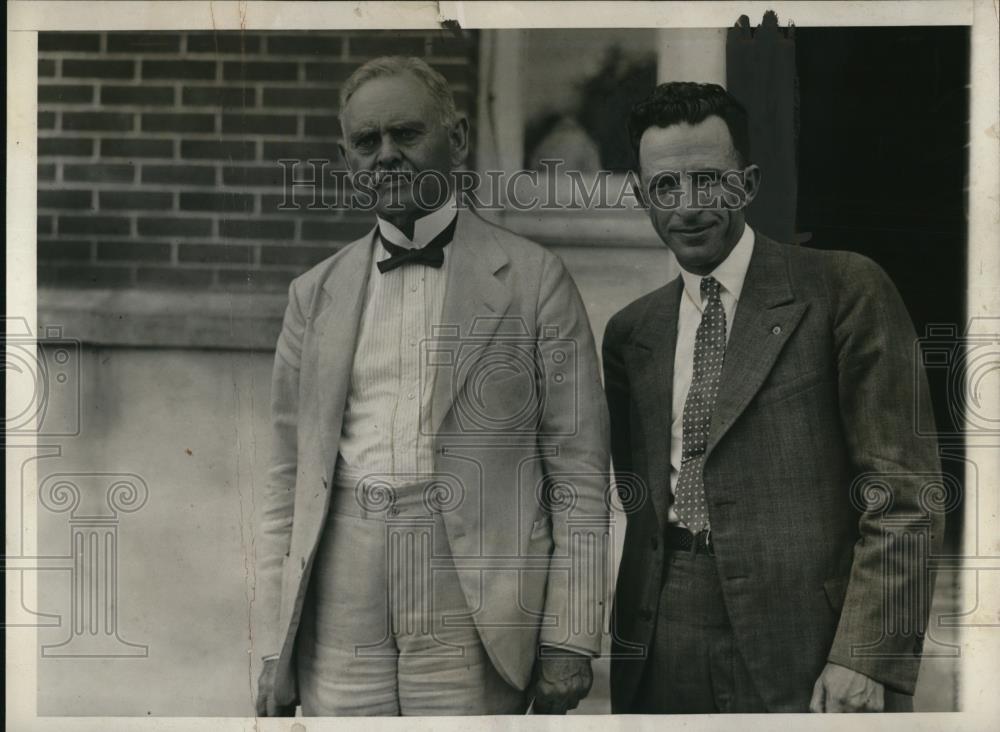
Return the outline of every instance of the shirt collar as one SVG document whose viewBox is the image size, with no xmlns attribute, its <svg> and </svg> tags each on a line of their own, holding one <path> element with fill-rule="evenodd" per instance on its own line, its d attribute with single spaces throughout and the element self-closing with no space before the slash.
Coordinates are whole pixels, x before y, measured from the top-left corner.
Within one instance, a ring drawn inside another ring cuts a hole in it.
<svg viewBox="0 0 1000 732">
<path fill-rule="evenodd" d="M 731 294 L 738 303 L 754 248 L 755 238 L 754 232 L 748 225 L 744 225 L 744 230 L 736 245 L 724 261 L 709 274 L 719 282 L 723 289 Z M 694 304 L 701 310 L 702 306 L 701 284 L 702 276 L 686 271 L 682 267 L 680 271 L 685 290 Z"/>
<path fill-rule="evenodd" d="M 381 235 L 391 243 L 404 248 L 417 248 L 425 246 L 446 228 L 457 213 L 457 203 L 453 193 L 446 203 L 437 209 L 416 220 L 414 227 L 414 234 L 412 239 L 406 237 L 401 230 L 385 219 L 377 216 L 377 222 Z"/>
</svg>

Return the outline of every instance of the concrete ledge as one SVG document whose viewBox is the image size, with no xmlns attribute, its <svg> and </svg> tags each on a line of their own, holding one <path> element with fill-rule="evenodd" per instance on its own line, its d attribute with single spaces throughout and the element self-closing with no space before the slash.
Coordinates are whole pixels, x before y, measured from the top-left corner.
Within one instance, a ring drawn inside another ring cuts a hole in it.
<svg viewBox="0 0 1000 732">
<path fill-rule="evenodd" d="M 580 210 L 576 211 L 536 210 L 527 211 L 481 212 L 484 217 L 521 235 L 542 243 L 568 248 L 606 248 L 612 257 L 615 251 L 625 247 L 659 249 L 664 247 L 651 225 L 647 214 L 641 210 L 631 209 L 600 211 Z"/>
<path fill-rule="evenodd" d="M 94 345 L 274 351 L 287 299 L 287 292 L 223 292 L 192 289 L 143 289 L 77 288 L 46 286 L 38 288 L 38 326 L 61 326 L 64 337 Z M 591 302 L 622 305 L 677 273 L 666 268 L 651 270 L 650 265 L 668 256 L 643 212 L 631 210 L 595 212 L 538 211 L 505 213 L 485 212 L 483 216 L 557 250 L 578 279 L 578 286 L 590 294 Z M 603 312 L 601 306 L 592 306 L 591 318 Z M 643 278 L 651 273 L 655 279 L 647 283 Z"/>
<path fill-rule="evenodd" d="M 63 337 L 94 345 L 147 346 L 178 348 L 251 350 L 274 350 L 287 300 L 287 294 L 237 294 L 174 290 L 136 290 L 38 288 L 38 320 L 40 333 L 47 326 L 61 326 Z"/>
</svg>

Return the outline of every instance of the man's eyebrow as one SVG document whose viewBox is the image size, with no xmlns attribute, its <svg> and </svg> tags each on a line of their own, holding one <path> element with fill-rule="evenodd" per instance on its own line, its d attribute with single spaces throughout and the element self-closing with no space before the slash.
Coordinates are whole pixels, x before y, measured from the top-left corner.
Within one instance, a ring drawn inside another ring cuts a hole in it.
<svg viewBox="0 0 1000 732">
<path fill-rule="evenodd" d="M 414 120 L 403 120 L 390 123 L 386 126 L 389 131 L 395 131 L 411 129 L 424 130 L 428 128 L 427 124 L 420 120 L 416 119 Z M 379 126 L 374 124 L 366 124 L 355 130 L 348 136 L 352 141 L 357 140 L 369 135 L 378 133 Z"/>
<path fill-rule="evenodd" d="M 352 132 L 349 137 L 352 142 L 362 139 L 362 138 L 376 133 L 377 129 L 373 126 L 366 126 Z"/>
</svg>

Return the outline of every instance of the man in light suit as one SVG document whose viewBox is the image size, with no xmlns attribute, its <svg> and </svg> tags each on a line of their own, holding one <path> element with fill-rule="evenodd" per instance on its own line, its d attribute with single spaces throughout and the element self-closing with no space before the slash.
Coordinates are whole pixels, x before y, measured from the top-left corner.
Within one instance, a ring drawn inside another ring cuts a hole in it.
<svg viewBox="0 0 1000 732">
<path fill-rule="evenodd" d="M 940 545 L 944 524 L 933 494 L 940 482 L 936 443 L 916 436 L 916 409 L 930 420 L 925 374 L 914 366 L 915 334 L 894 284 L 876 264 L 855 253 L 811 250 L 777 243 L 746 226 L 744 210 L 760 186 L 760 173 L 750 157 L 746 114 L 740 105 L 717 84 L 669 83 L 634 108 L 628 124 L 651 222 L 680 265 L 680 276 L 618 312 L 606 327 L 603 354 L 615 474 L 631 474 L 649 493 L 629 517 L 613 612 L 612 702 L 615 712 L 672 713 L 791 711 L 876 711 L 911 707 L 932 589 L 925 558 Z"/>
<path fill-rule="evenodd" d="M 591 685 L 590 659 L 599 652 L 605 592 L 578 580 L 576 568 L 604 569 L 603 550 L 580 553 L 579 531 L 607 532 L 607 415 L 589 323 L 575 285 L 557 256 L 460 208 L 453 189 L 431 206 L 414 182 L 415 174 L 436 173 L 438 181 L 465 161 L 468 148 L 468 122 L 458 115 L 444 78 L 418 59 L 387 57 L 366 63 L 344 84 L 341 97 L 342 152 L 352 173 L 373 173 L 366 189 L 375 192 L 377 221 L 373 230 L 293 281 L 275 358 L 272 400 L 274 445 L 259 542 L 258 583 L 265 619 L 260 648 L 265 658 L 257 702 L 260 715 L 288 714 L 299 701 L 305 715 L 392 715 L 521 714 L 532 703 L 535 713 L 560 713 L 574 707 Z"/>
</svg>

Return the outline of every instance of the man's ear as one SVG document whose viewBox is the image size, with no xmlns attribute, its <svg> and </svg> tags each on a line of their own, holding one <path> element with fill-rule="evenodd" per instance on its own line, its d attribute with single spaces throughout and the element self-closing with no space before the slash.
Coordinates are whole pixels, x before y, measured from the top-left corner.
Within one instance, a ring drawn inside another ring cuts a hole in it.
<svg viewBox="0 0 1000 732">
<path fill-rule="evenodd" d="M 748 206 L 754 199 L 759 191 L 762 173 L 758 165 L 751 164 L 744 169 L 744 192 L 745 196 L 744 201 L 744 207 Z"/>
<path fill-rule="evenodd" d="M 460 117 L 449 129 L 448 133 L 451 153 L 451 164 L 456 168 L 464 164 L 468 156 L 469 144 L 469 124 L 468 119 L 464 117 Z"/>
</svg>

